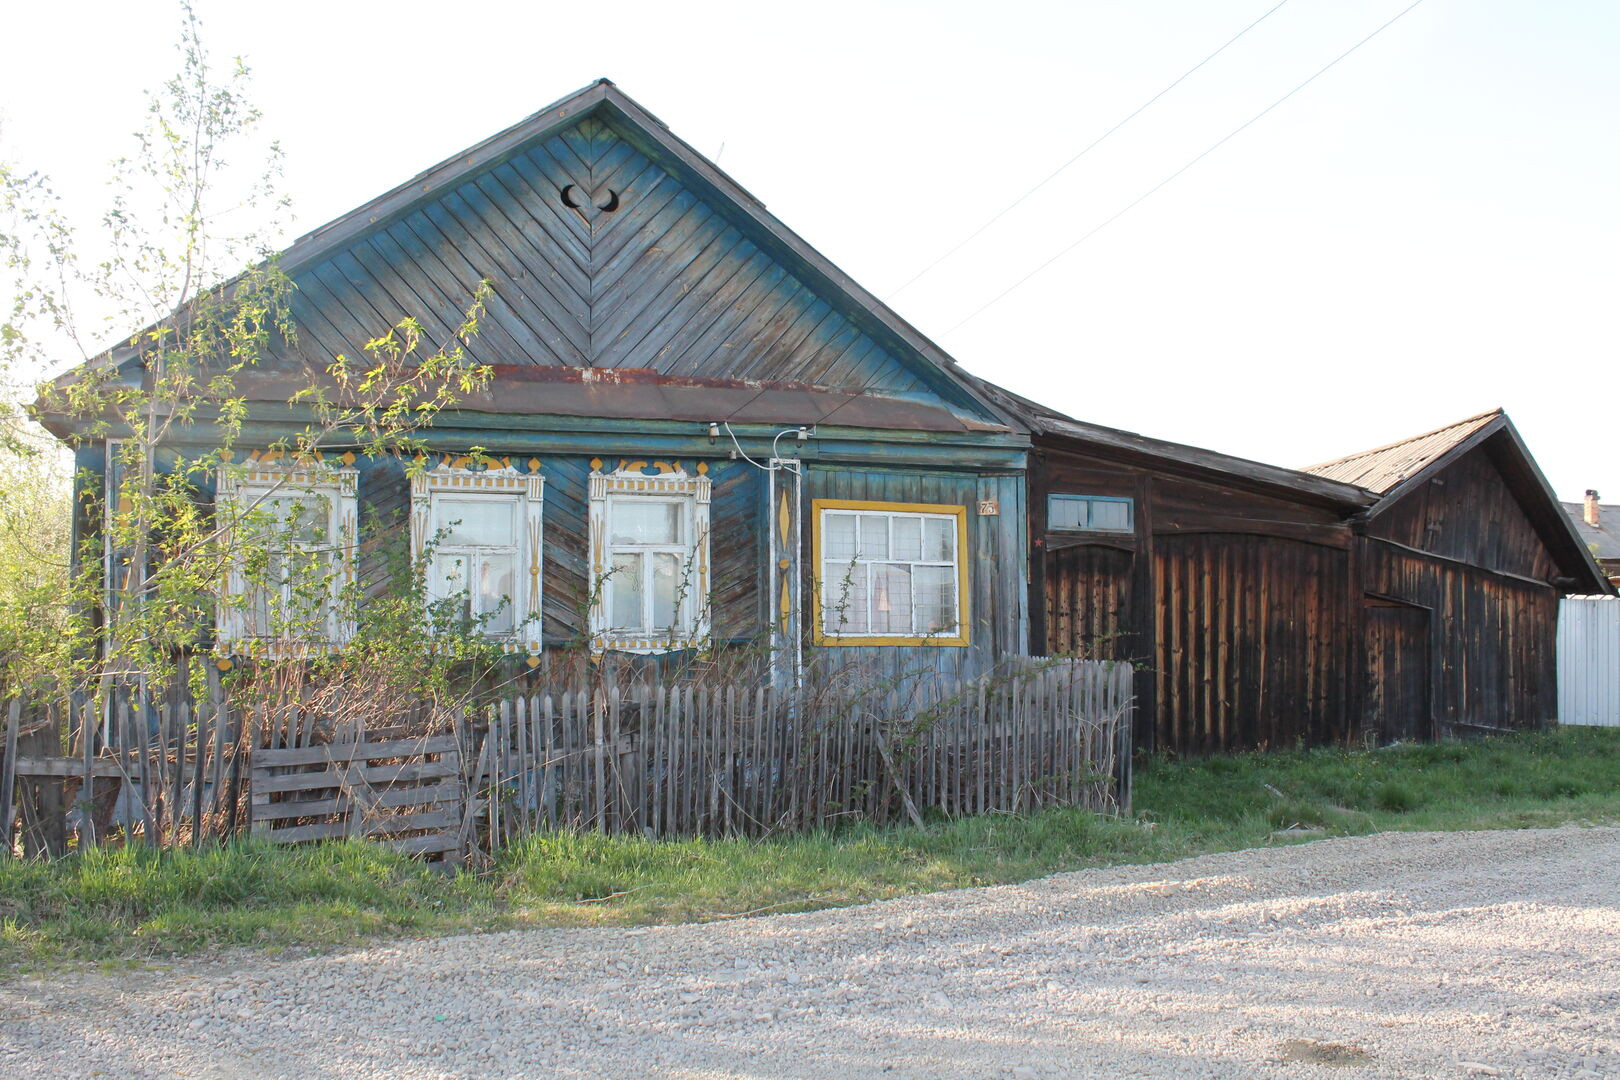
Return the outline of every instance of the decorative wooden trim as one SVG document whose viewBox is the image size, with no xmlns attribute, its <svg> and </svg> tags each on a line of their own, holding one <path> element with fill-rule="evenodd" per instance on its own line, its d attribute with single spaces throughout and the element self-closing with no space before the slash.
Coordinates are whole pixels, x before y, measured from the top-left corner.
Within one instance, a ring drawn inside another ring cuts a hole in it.
<svg viewBox="0 0 1620 1080">
<path fill-rule="evenodd" d="M 816 646 L 963 647 L 971 644 L 971 602 L 968 578 L 967 505 L 906 503 L 832 499 L 814 499 L 812 503 L 812 552 L 816 585 L 812 616 L 812 641 Z M 871 511 L 894 514 L 928 514 L 938 516 L 955 516 L 957 525 L 958 633 L 950 636 L 844 635 L 827 632 L 822 623 L 824 581 L 820 577 L 822 565 L 823 512 L 830 510 Z"/>
<path fill-rule="evenodd" d="M 589 485 L 588 522 L 590 553 L 592 603 L 589 613 L 592 652 L 612 651 L 654 653 L 694 647 L 708 636 L 710 625 L 710 530 L 712 487 L 706 462 L 697 463 L 694 475 L 687 473 L 680 462 L 620 460 L 614 473 L 602 473 L 603 460 L 593 457 Z M 695 594 L 684 601 L 694 605 L 689 634 L 668 636 L 630 635 L 614 636 L 608 632 L 604 590 L 609 496 L 625 494 L 683 498 L 691 499 L 692 549 L 698 565 Z M 656 475 L 647 475 L 642 469 L 656 468 Z"/>
<path fill-rule="evenodd" d="M 223 655 L 279 659 L 311 658 L 336 650 L 355 635 L 355 622 L 340 609 L 342 590 L 355 582 L 358 542 L 357 469 L 350 467 L 352 455 L 347 456 L 343 467 L 328 466 L 314 457 L 293 457 L 279 451 L 254 452 L 244 465 L 223 465 L 216 484 L 216 505 L 240 502 L 248 492 L 270 496 L 279 490 L 324 496 L 332 501 L 334 532 L 342 562 L 342 578 L 333 582 L 328 623 L 331 634 L 326 640 L 275 640 L 249 636 L 244 611 L 221 602 L 216 605 L 215 638 Z M 240 596 L 247 591 L 239 560 L 233 558 L 227 571 L 226 594 Z M 221 529 L 221 540 L 229 551 L 231 536 L 228 524 Z"/>
<path fill-rule="evenodd" d="M 529 473 L 519 473 L 506 457 L 504 467 L 476 470 L 463 467 L 460 457 L 411 476 L 411 559 L 418 559 L 428 541 L 432 518 L 432 495 L 441 493 L 517 495 L 523 532 L 517 543 L 518 554 L 527 559 L 527 567 L 519 569 L 518 580 L 523 583 L 524 597 L 514 599 L 515 614 L 522 614 L 509 634 L 488 635 L 490 641 L 500 643 L 504 653 L 538 657 L 543 648 L 542 614 L 543 592 L 543 516 L 544 476 L 538 472 L 539 460 L 531 459 Z"/>
</svg>

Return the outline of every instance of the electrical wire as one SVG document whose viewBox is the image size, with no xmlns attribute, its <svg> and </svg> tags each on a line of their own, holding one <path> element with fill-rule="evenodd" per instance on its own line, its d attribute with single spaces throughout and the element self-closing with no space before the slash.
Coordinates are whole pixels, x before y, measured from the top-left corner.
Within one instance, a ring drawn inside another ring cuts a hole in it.
<svg viewBox="0 0 1620 1080">
<path fill-rule="evenodd" d="M 1039 265 L 949 328 L 945 333 L 951 333 L 965 325 L 1081 245 L 1099 233 L 1192 168 L 1206 157 L 1277 108 L 1419 6 L 1425 0 L 1415 0 L 1409 5 L 1285 94 L 1201 152 L 1141 195 Z"/>
<path fill-rule="evenodd" d="M 888 299 L 895 297 L 952 256 L 1127 124 L 1218 56 L 1278 10 L 1287 4 L 1289 0 L 1280 1 L 1195 65 L 1189 69 L 1103 133 L 1047 176 L 979 226 L 971 233 L 908 279 L 889 294 Z"/>
</svg>

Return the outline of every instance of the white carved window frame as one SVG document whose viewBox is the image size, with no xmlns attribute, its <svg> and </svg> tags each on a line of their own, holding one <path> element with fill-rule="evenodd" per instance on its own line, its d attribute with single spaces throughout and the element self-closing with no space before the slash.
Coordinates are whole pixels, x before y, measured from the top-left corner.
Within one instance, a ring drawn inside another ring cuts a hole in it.
<svg viewBox="0 0 1620 1080">
<path fill-rule="evenodd" d="M 222 467 L 216 486 L 216 517 L 221 509 L 234 514 L 248 513 L 266 498 L 282 495 L 307 495 L 325 499 L 328 510 L 327 534 L 335 546 L 341 569 L 331 580 L 324 640 L 275 638 L 256 633 L 248 611 L 242 605 L 222 602 L 216 606 L 215 643 L 223 654 L 279 659 L 313 656 L 339 648 L 353 636 L 355 629 L 352 617 L 341 602 L 343 591 L 354 583 L 358 542 L 357 469 L 294 464 L 286 466 L 256 461 L 248 465 Z M 246 597 L 248 585 L 240 556 L 233 553 L 226 570 L 225 597 Z M 226 551 L 233 551 L 230 521 L 220 524 L 222 542 Z"/>
<path fill-rule="evenodd" d="M 544 593 L 543 568 L 543 512 L 544 476 L 534 473 L 520 473 L 512 468 L 476 470 L 443 466 L 411 476 L 411 538 L 413 563 L 419 560 L 428 543 L 446 523 L 438 521 L 434 509 L 434 496 L 443 494 L 463 498 L 484 495 L 516 496 L 518 529 L 517 548 L 519 563 L 515 577 L 516 596 L 511 597 L 514 618 L 511 632 L 487 635 L 490 640 L 501 644 L 505 652 L 538 656 L 543 648 L 542 607 Z"/>
<path fill-rule="evenodd" d="M 708 637 L 710 623 L 709 600 L 711 577 L 710 532 L 711 480 L 705 475 L 691 475 L 678 470 L 650 476 L 629 468 L 609 474 L 594 472 L 589 476 L 589 527 L 592 601 L 589 616 L 592 651 L 615 651 L 648 654 L 696 647 Z M 667 500 L 678 498 L 686 503 L 690 555 L 693 571 L 691 584 L 681 602 L 675 632 L 667 635 L 617 632 L 610 628 L 607 570 L 612 561 L 611 516 L 614 498 L 638 496 Z"/>
</svg>

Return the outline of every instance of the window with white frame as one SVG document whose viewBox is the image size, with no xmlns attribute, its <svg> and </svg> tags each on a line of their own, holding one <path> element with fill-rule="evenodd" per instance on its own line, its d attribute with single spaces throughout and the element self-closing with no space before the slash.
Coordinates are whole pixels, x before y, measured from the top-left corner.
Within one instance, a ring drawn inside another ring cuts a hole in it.
<svg viewBox="0 0 1620 1080">
<path fill-rule="evenodd" d="M 590 524 L 594 598 L 591 610 L 591 636 L 595 648 L 637 652 L 653 652 L 692 646 L 706 634 L 708 624 L 710 483 L 706 475 L 691 476 L 676 470 L 649 477 L 638 470 L 622 468 L 613 474 L 591 474 Z"/>
<path fill-rule="evenodd" d="M 425 585 L 433 614 L 449 626 L 474 625 L 484 636 L 504 644 L 508 651 L 523 649 L 533 656 L 541 647 L 543 477 L 509 468 L 478 470 L 443 467 L 425 471 L 412 478 L 412 556 L 424 564 Z"/>
<path fill-rule="evenodd" d="M 353 582 L 357 541 L 356 470 L 309 465 L 279 466 L 273 462 L 255 461 L 246 467 L 227 467 L 221 472 L 216 495 L 216 514 L 229 557 L 226 585 L 216 620 L 216 639 L 231 652 L 269 656 L 305 655 L 341 644 L 352 634 L 352 624 L 341 604 L 343 588 Z"/>
<path fill-rule="evenodd" d="M 819 577 L 817 640 L 823 644 L 966 644 L 966 578 L 960 551 L 965 542 L 966 508 L 946 505 L 895 504 L 818 500 L 814 503 L 816 560 Z"/>
</svg>

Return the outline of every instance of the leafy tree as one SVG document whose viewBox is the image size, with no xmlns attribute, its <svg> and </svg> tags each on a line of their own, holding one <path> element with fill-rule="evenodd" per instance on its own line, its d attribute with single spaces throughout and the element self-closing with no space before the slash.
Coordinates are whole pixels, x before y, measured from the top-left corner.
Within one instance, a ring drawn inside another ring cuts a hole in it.
<svg viewBox="0 0 1620 1080">
<path fill-rule="evenodd" d="M 279 350 L 293 356 L 296 332 L 288 304 L 294 287 L 273 253 L 289 203 L 278 191 L 280 147 L 263 139 L 244 63 L 216 66 L 206 49 L 195 12 L 181 8 L 180 72 L 150 99 L 133 154 L 113 162 L 113 202 L 90 233 L 74 228 L 43 174 L 0 166 L 0 252 L 14 279 L 12 303 L 0 328 L 0 374 L 13 382 L 78 359 L 72 373 L 42 386 L 38 409 L 74 424 L 84 441 L 108 440 L 108 484 L 81 475 L 77 494 L 102 529 L 79 554 L 80 573 L 51 599 L 35 591 L 4 592 L 7 582 L 24 576 L 28 555 L 0 537 L 0 616 L 8 620 L 0 646 L 20 657 L 45 655 L 37 631 L 60 627 L 53 662 L 68 689 L 93 688 L 101 701 L 126 686 L 142 716 L 145 705 L 187 672 L 197 692 L 203 675 L 185 659 L 201 646 L 232 572 L 249 583 L 229 604 L 269 602 L 277 631 L 285 638 L 324 639 L 307 616 L 314 596 L 330 596 L 343 568 L 342 538 L 326 535 L 298 547 L 299 561 L 283 556 L 310 527 L 285 512 L 295 492 L 270 492 L 245 505 L 209 500 L 222 475 L 243 467 L 242 430 L 251 413 L 241 376 Z M 305 420 L 265 455 L 320 472 L 336 447 L 352 456 L 396 455 L 421 468 L 422 432 L 439 412 L 488 384 L 491 370 L 470 360 L 464 345 L 476 332 L 490 286 L 486 282 L 469 298 L 464 321 L 451 340 L 428 343 L 414 318 L 384 328 L 355 355 L 303 366 L 289 400 Z M 407 557 L 394 602 L 366 606 L 389 630 L 363 629 L 353 656 L 312 662 L 293 648 L 278 675 L 273 660 L 254 667 L 255 680 L 308 689 L 312 679 L 341 677 L 363 652 L 371 664 L 389 664 L 395 695 L 443 683 L 447 666 L 470 657 L 488 661 L 474 626 L 465 626 L 458 642 L 425 650 L 428 605 Z M 39 515 L 61 523 L 27 537 L 63 566 L 67 514 L 14 392 L 0 409 L 0 482 L 35 486 L 57 500 Z M 362 611 L 352 582 L 337 597 L 352 619 Z M 108 325 L 126 336 L 101 341 L 88 328 Z M 249 219 L 256 228 L 228 233 L 221 223 Z M 52 607 L 49 619 L 36 621 L 32 604 Z M 110 553 L 111 581 L 102 580 L 103 552 Z"/>
</svg>

